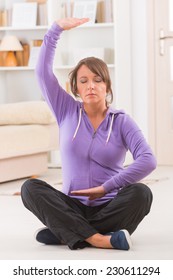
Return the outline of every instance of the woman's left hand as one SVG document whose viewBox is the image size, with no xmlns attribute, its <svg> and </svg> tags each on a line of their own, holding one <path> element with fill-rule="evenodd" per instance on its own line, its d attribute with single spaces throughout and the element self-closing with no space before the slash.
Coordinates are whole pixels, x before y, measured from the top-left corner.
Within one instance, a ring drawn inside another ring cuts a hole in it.
<svg viewBox="0 0 173 280">
<path fill-rule="evenodd" d="M 77 27 L 89 21 L 89 18 L 78 18 L 68 17 L 70 18 L 65 18 L 57 20 L 56 22 L 61 28 L 65 30 L 69 30 L 73 28 Z"/>
<path fill-rule="evenodd" d="M 105 191 L 103 186 L 97 186 L 99 187 L 88 188 L 90 189 L 79 190 L 71 191 L 71 194 L 79 196 L 88 196 L 89 198 L 89 200 L 94 200 L 94 199 L 103 197 L 105 195 Z"/>
</svg>

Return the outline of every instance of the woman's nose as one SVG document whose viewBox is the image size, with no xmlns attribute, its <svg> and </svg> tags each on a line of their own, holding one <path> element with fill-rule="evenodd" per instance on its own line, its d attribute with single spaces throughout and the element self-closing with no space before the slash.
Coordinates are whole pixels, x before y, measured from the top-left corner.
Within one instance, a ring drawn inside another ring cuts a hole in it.
<svg viewBox="0 0 173 280">
<path fill-rule="evenodd" d="M 91 80 L 92 81 L 88 81 L 88 89 L 89 89 L 92 88 L 90 89 L 94 88 L 94 82 Z"/>
</svg>

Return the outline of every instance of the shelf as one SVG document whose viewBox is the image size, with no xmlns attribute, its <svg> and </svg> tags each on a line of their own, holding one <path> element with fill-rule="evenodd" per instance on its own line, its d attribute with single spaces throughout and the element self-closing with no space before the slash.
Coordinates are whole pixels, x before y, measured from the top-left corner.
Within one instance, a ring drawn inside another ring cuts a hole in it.
<svg viewBox="0 0 173 280">
<path fill-rule="evenodd" d="M 112 27 L 115 25 L 111 22 L 109 23 L 102 23 L 88 24 L 85 25 L 85 24 L 78 27 L 77 26 L 78 29 L 85 28 L 98 28 L 109 27 L 107 28 Z"/>
<path fill-rule="evenodd" d="M 36 69 L 33 67 L 24 66 L 21 66 L 17 67 L 0 67 L 0 72 L 7 71 L 33 71 Z M 55 66 L 54 69 L 55 70 L 59 71 L 64 70 L 70 70 L 76 66 L 74 65 L 58 65 L 60 66 Z M 112 69 L 116 66 L 113 64 L 107 64 L 107 65 L 109 69 Z"/>
<path fill-rule="evenodd" d="M 75 67 L 75 65 L 56 65 L 58 66 L 54 66 L 54 70 L 69 70 Z M 108 68 L 114 68 L 114 64 L 107 64 Z"/>
<path fill-rule="evenodd" d="M 38 31 L 41 30 L 45 30 L 49 28 L 47 25 L 45 26 L 36 26 L 25 28 L 27 27 L 16 27 L 8 26 L 0 27 L 0 31 L 21 31 L 19 30 L 24 31 L 26 30 L 27 31 L 34 30 Z"/>
<path fill-rule="evenodd" d="M 18 27 L 6 26 L 0 27 L 0 31 L 8 31 L 12 32 L 19 31 L 36 31 L 43 30 L 43 31 L 48 29 L 51 27 L 47 25 L 38 26 L 38 25 L 34 27 L 27 27 L 29 28 L 23 27 Z M 115 25 L 111 22 L 107 22 L 109 23 L 98 23 L 86 25 L 80 26 L 75 29 L 81 29 L 98 28 L 109 28 L 114 26 Z M 75 30 L 74 28 L 73 30 Z"/>
<path fill-rule="evenodd" d="M 6 71 L 30 71 L 34 70 L 34 67 L 22 66 L 18 66 L 20 67 L 0 67 L 0 70 L 1 72 Z"/>
<path fill-rule="evenodd" d="M 15 31 L 13 32 L 18 31 L 28 31 L 32 30 L 31 31 L 35 30 L 37 31 L 42 30 L 46 30 L 51 26 L 45 25 L 47 26 L 36 26 L 25 28 L 27 27 L 18 27 L 6 26 L 0 27 L 0 31 Z M 77 29 L 94 28 L 109 28 L 114 26 L 114 24 L 112 23 L 97 23 L 93 24 L 84 25 L 77 27 Z"/>
</svg>

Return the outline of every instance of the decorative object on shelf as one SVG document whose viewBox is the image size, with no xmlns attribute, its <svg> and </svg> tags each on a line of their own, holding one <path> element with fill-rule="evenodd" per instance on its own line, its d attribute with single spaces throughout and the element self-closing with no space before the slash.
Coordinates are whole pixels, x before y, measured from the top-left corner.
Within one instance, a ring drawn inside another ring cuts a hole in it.
<svg viewBox="0 0 173 280">
<path fill-rule="evenodd" d="M 4 66 L 10 67 L 14 67 L 17 66 L 17 60 L 14 52 L 17 51 L 22 51 L 23 49 L 23 48 L 16 36 L 10 35 L 6 35 L 2 40 L 0 44 L 0 51 L 6 51 L 7 53 L 6 58 L 5 56 Z"/>
<path fill-rule="evenodd" d="M 36 26 L 37 20 L 37 4 L 36 2 L 34 3 L 15 3 L 13 4 L 12 15 L 12 27 L 19 28 L 32 28 Z"/>
<path fill-rule="evenodd" d="M 93 1 L 88 0 L 90 1 L 74 1 L 74 4 L 73 17 L 82 18 L 90 18 L 90 21 L 84 24 L 85 25 L 94 24 L 96 19 L 97 4 L 97 0 L 91 0 Z"/>
</svg>

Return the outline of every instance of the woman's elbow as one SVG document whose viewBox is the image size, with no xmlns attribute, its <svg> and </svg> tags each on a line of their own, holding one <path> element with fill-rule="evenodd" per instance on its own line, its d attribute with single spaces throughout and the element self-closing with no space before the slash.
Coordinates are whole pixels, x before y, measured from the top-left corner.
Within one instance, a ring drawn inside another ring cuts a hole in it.
<svg viewBox="0 0 173 280">
<path fill-rule="evenodd" d="M 155 170 L 157 166 L 157 162 L 156 157 L 152 154 L 151 154 L 148 159 L 147 163 L 148 167 L 150 169 L 150 173 L 151 172 Z"/>
</svg>

